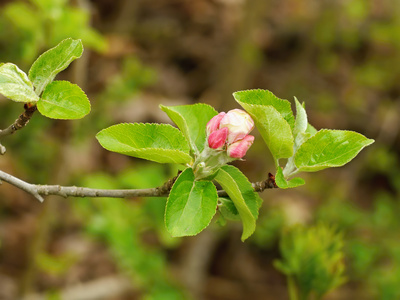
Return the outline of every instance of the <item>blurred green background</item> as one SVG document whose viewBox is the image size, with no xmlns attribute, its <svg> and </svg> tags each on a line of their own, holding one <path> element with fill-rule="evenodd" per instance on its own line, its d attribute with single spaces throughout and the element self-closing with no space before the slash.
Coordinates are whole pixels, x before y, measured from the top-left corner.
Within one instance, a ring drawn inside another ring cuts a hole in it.
<svg viewBox="0 0 400 300">
<path fill-rule="evenodd" d="M 233 221 L 222 227 L 215 223 L 196 237 L 171 238 L 164 228 L 163 218 L 165 199 L 83 199 L 48 197 L 43 205 L 26 193 L 5 183 L 0 188 L 0 299 L 289 299 L 286 277 L 278 270 L 292 237 L 287 233 L 294 224 L 307 228 L 324 224 L 340 231 L 340 235 L 332 234 L 333 244 L 343 249 L 344 283 L 326 295 L 323 299 L 400 299 L 400 138 L 400 0 L 348 0 L 326 1 L 302 0 L 101 0 L 97 1 L 79 0 L 0 0 L 0 62 L 13 62 L 26 72 L 37 56 L 66 37 L 81 38 L 85 47 L 85 54 L 58 77 L 78 84 L 88 95 L 92 105 L 92 113 L 79 121 L 53 121 L 36 113 L 26 128 L 1 141 L 8 151 L 0 160 L 0 169 L 31 183 L 89 186 L 103 188 L 144 188 L 157 186 L 176 175 L 176 168 L 143 161 L 104 151 L 95 140 L 94 135 L 103 128 L 120 122 L 170 122 L 158 106 L 206 102 L 222 112 L 237 107 L 231 95 L 236 90 L 256 88 L 270 89 L 276 96 L 292 101 L 293 96 L 306 103 L 310 123 L 317 128 L 347 129 L 357 131 L 377 141 L 344 167 L 305 175 L 306 185 L 292 190 L 266 190 L 261 194 L 264 203 L 254 236 L 244 243 L 240 242 L 241 224 Z M 246 156 L 246 161 L 234 163 L 253 181 L 262 181 L 274 168 L 271 155 L 256 131 L 256 141 Z M 7 128 L 23 110 L 23 105 L 0 98 L 0 128 Z"/>
</svg>

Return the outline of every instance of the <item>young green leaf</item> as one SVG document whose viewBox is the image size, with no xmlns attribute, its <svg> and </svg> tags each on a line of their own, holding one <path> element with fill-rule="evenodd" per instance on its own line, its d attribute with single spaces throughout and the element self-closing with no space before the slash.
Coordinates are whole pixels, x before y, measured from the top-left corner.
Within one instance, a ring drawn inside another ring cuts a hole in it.
<svg viewBox="0 0 400 300">
<path fill-rule="evenodd" d="M 294 137 L 296 138 L 298 133 L 304 133 L 306 130 L 308 126 L 307 114 L 304 108 L 299 102 L 296 97 L 294 97 L 296 106 L 296 117 L 293 132 Z"/>
<path fill-rule="evenodd" d="M 254 232 L 256 225 L 256 220 L 258 217 L 258 210 L 262 202 L 262 201 L 258 194 L 254 190 L 247 178 L 240 170 L 230 165 L 226 165 L 219 170 L 215 179 L 222 187 L 226 191 L 233 202 L 242 220 L 243 226 L 242 241 L 248 238 Z"/>
<path fill-rule="evenodd" d="M 160 105 L 160 107 L 170 118 L 178 127 L 186 137 L 190 143 L 191 147 L 195 153 L 201 152 L 204 148 L 206 136 L 206 126 L 209 120 L 216 115 L 217 115 L 217 111 L 212 107 L 206 104 L 199 103 L 199 104 L 190 105 L 172 106 L 167 107 L 167 106 Z"/>
<path fill-rule="evenodd" d="M 278 180 L 279 183 L 277 183 L 280 188 L 286 188 L 293 187 L 304 184 L 304 181 L 300 178 L 296 178 L 290 181 L 290 183 L 286 181 L 285 177 L 289 177 L 297 169 L 294 162 L 294 158 L 297 151 L 300 146 L 308 139 L 313 135 L 307 132 L 307 128 L 313 128 L 309 123 L 308 125 L 307 115 L 303 105 L 300 104 L 295 96 L 296 112 L 296 117 L 293 132 L 294 139 L 293 154 L 287 161 L 286 165 L 283 171 L 278 164 L 277 167 L 277 176 L 282 175 Z"/>
<path fill-rule="evenodd" d="M 58 73 L 67 68 L 72 61 L 80 57 L 83 52 L 83 48 L 81 40 L 75 40 L 68 38 L 59 43 L 57 46 L 47 51 L 40 56 L 33 64 L 29 72 L 29 78 L 32 82 L 35 88 L 37 95 L 40 95 L 45 88 L 55 77 Z"/>
<path fill-rule="evenodd" d="M 96 137 L 100 143 L 105 149 L 119 153 L 161 163 L 179 163 L 184 164 L 190 162 L 192 158 L 189 154 L 190 149 L 188 143 L 182 133 L 177 129 L 170 125 L 162 124 L 123 123 L 109 127 L 99 132 Z"/>
<path fill-rule="evenodd" d="M 232 200 L 230 199 L 223 198 L 219 198 L 218 211 L 220 212 L 224 219 L 237 221 L 240 220 L 240 216 L 238 211 L 235 206 Z"/>
<path fill-rule="evenodd" d="M 281 167 L 279 165 L 277 168 L 277 172 L 275 176 L 275 182 L 279 188 L 283 189 L 294 188 L 305 184 L 305 181 L 301 178 L 297 177 L 292 179 L 288 181 L 285 178 Z"/>
<path fill-rule="evenodd" d="M 44 116 L 55 119 L 79 119 L 90 113 L 90 103 L 87 97 L 80 87 L 67 81 L 54 81 L 46 87 L 37 105 L 39 112 Z"/>
<path fill-rule="evenodd" d="M 299 171 L 313 172 L 325 169 L 325 168 L 342 166 L 350 161 L 365 147 L 375 142 L 356 132 L 339 130 L 330 130 L 324 129 L 319 131 L 312 137 L 303 143 L 295 154 L 295 164 Z"/>
<path fill-rule="evenodd" d="M 21 102 L 29 103 L 38 102 L 39 98 L 34 91 L 32 83 L 29 80 L 27 75 L 15 65 L 11 63 L 7 63 L 0 66 L 0 93 L 6 97 L 14 101 Z"/>
<path fill-rule="evenodd" d="M 167 228 L 171 235 L 175 237 L 196 235 L 197 234 L 207 227 L 216 212 L 217 200 L 218 198 L 216 188 L 212 182 L 208 181 L 195 181 L 194 173 L 192 168 L 186 168 L 180 175 L 174 184 L 169 195 L 166 206 L 165 217 L 165 223 Z"/>
<path fill-rule="evenodd" d="M 282 116 L 289 124 L 292 129 L 294 125 L 294 118 L 293 113 L 291 109 L 291 105 L 289 101 L 276 97 L 273 93 L 267 90 L 259 89 L 250 90 L 240 91 L 233 93 L 235 99 L 243 108 L 247 110 L 246 105 L 254 105 L 273 106 Z"/>
</svg>

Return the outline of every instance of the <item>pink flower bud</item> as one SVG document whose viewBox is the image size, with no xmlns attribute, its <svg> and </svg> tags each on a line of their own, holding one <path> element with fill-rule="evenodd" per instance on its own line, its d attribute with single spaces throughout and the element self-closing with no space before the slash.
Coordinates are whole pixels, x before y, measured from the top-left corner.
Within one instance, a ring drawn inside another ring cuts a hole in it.
<svg viewBox="0 0 400 300">
<path fill-rule="evenodd" d="M 225 145 L 227 136 L 228 134 L 228 128 L 224 128 L 214 131 L 209 135 L 208 140 L 208 144 L 210 148 L 215 149 L 220 149 Z"/>
<path fill-rule="evenodd" d="M 228 128 L 229 130 L 227 142 L 230 144 L 242 139 L 251 132 L 254 127 L 254 122 L 250 116 L 244 111 L 240 109 L 233 109 L 228 112 L 222 119 L 219 124 L 219 128 Z"/>
<path fill-rule="evenodd" d="M 212 118 L 207 124 L 206 129 L 207 127 L 207 133 L 208 135 L 213 132 L 219 129 L 219 126 L 221 121 L 224 117 L 227 114 L 224 112 L 222 112 Z"/>
<path fill-rule="evenodd" d="M 247 135 L 241 140 L 235 142 L 228 146 L 227 151 L 228 156 L 229 156 L 233 158 L 240 158 L 244 157 L 247 151 L 250 147 L 252 144 L 254 140 L 254 136 L 250 135 Z"/>
</svg>

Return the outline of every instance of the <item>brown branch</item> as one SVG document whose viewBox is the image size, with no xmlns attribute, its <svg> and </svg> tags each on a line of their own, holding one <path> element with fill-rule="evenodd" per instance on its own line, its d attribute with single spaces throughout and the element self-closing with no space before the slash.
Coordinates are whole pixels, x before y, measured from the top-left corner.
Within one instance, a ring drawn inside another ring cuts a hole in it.
<svg viewBox="0 0 400 300">
<path fill-rule="evenodd" d="M 176 179 L 179 175 L 169 180 L 160 187 L 145 189 L 96 189 L 83 187 L 52 185 L 39 185 L 31 184 L 4 172 L 0 170 L 0 182 L 2 180 L 29 193 L 41 202 L 45 201 L 44 200 L 43 196 L 54 195 L 65 197 L 102 197 L 121 198 L 144 197 L 167 197 Z M 265 181 L 253 183 L 252 185 L 256 192 L 261 192 L 266 189 L 278 187 L 275 184 L 274 176 L 269 173 L 269 178 Z M 220 197 L 228 197 L 227 193 L 223 190 L 219 190 L 217 195 Z"/>
<path fill-rule="evenodd" d="M 269 172 L 268 177 L 266 180 L 260 182 L 256 182 L 252 183 L 252 187 L 253 187 L 255 192 L 259 192 L 260 193 L 264 191 L 265 189 L 269 189 L 278 188 L 278 187 L 275 182 L 275 176 Z M 229 197 L 225 190 L 219 190 L 218 192 L 218 196 L 221 197 Z"/>
<path fill-rule="evenodd" d="M 26 104 L 24 106 L 25 111 L 15 120 L 15 122 L 5 129 L 4 130 L 0 130 L 0 139 L 8 135 L 12 134 L 16 131 L 21 129 L 26 126 L 26 125 L 29 121 L 34 113 L 37 109 L 36 105 L 32 105 Z M 3 155 L 6 151 L 5 147 L 0 144 L 0 154 Z"/>
</svg>

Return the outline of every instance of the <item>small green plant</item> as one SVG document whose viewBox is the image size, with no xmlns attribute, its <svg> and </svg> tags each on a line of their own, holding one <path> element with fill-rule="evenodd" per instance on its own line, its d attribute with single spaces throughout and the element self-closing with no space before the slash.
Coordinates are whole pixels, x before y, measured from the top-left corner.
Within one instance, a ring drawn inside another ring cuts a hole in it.
<svg viewBox="0 0 400 300">
<path fill-rule="evenodd" d="M 290 299 L 296 300 L 320 299 L 327 293 L 345 282 L 344 274 L 343 249 L 343 242 L 342 234 L 333 228 L 322 224 L 319 224 L 314 227 L 309 228 L 299 225 L 292 228 L 283 234 L 280 243 L 280 247 L 282 259 L 275 261 L 275 267 L 287 276 Z"/>
<path fill-rule="evenodd" d="M 243 241 L 253 234 L 262 201 L 258 193 L 268 187 L 291 188 L 304 184 L 304 179 L 293 176 L 301 172 L 316 172 L 326 168 L 342 166 L 350 161 L 365 147 L 375 142 L 358 133 L 350 131 L 322 129 L 318 131 L 309 124 L 304 106 L 295 98 L 296 117 L 292 111 L 290 102 L 277 97 L 269 91 L 259 89 L 236 92 L 232 95 L 244 110 L 238 109 L 219 113 L 211 106 L 204 104 L 159 107 L 168 115 L 178 128 L 165 124 L 117 124 L 100 131 L 96 136 L 101 145 L 108 150 L 160 163 L 180 164 L 183 170 L 177 177 L 161 187 L 147 190 L 99 190 L 84 188 L 29 184 L 1 171 L 0 178 L 30 193 L 43 202 L 43 195 L 54 194 L 64 196 L 117 197 L 148 196 L 168 196 L 165 212 L 165 225 L 173 237 L 196 235 L 209 225 L 218 210 L 224 219 L 240 219 L 243 224 Z M 57 74 L 82 55 L 83 47 L 80 40 L 67 39 L 40 56 L 33 64 L 27 75 L 14 64 L 8 63 L 0 65 L 0 93 L 12 100 L 25 103 L 26 111 L 15 123 L 0 132 L 0 138 L 10 134 L 26 125 L 36 108 L 44 116 L 56 119 L 76 119 L 84 117 L 90 110 L 90 104 L 85 94 L 78 86 L 66 81 L 54 81 Z M 255 124 L 272 155 L 276 166 L 276 175 L 260 183 L 252 184 L 240 170 L 227 163 L 242 159 L 254 141 L 254 137 L 249 135 Z M 215 183 L 219 184 L 224 190 L 218 192 Z"/>
</svg>

